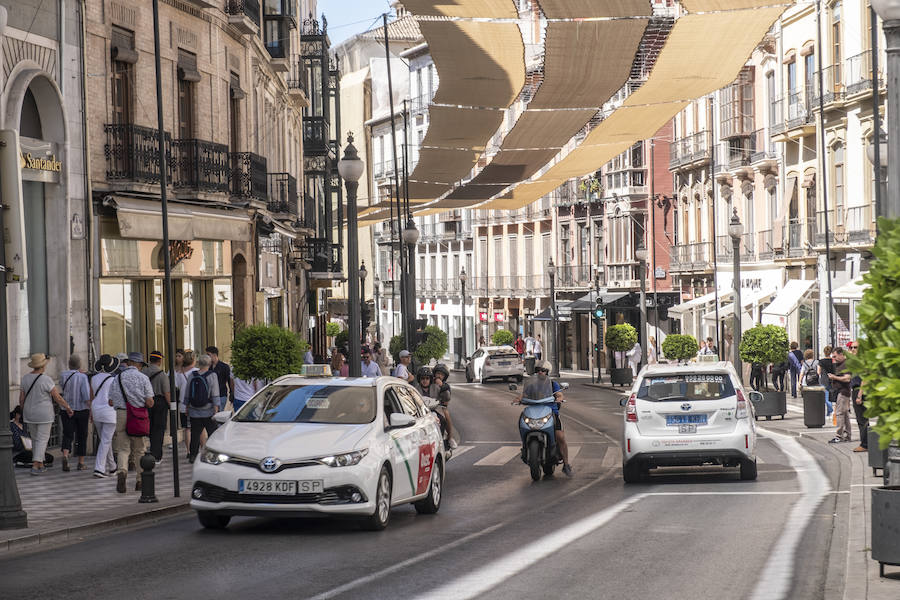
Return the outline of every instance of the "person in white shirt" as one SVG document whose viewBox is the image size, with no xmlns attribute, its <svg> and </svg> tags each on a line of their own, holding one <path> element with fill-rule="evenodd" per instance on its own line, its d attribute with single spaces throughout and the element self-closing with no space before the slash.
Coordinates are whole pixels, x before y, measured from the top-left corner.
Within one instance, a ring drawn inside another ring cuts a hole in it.
<svg viewBox="0 0 900 600">
<path fill-rule="evenodd" d="M 542 357 L 542 346 L 541 337 L 539 334 L 534 341 L 533 347 L 533 351 L 536 361 L 541 361 Z"/>
<path fill-rule="evenodd" d="M 655 337 L 649 337 L 648 352 L 648 364 L 657 364 L 658 361 L 657 344 Z"/>
<path fill-rule="evenodd" d="M 641 357 L 642 351 L 639 343 L 635 343 L 631 350 L 626 353 L 626 355 L 634 377 L 637 377 L 638 372 L 641 361 Z"/>
<path fill-rule="evenodd" d="M 370 377 L 374 378 L 382 375 L 382 372 L 378 364 L 371 360 L 371 353 L 368 347 L 364 347 L 362 351 L 361 374 L 362 377 Z"/>
<path fill-rule="evenodd" d="M 534 353 L 535 342 L 535 338 L 530 335 L 525 338 L 525 355 L 533 355 Z"/>
<path fill-rule="evenodd" d="M 414 376 L 410 373 L 409 368 L 411 361 L 411 353 L 407 350 L 401 350 L 399 354 L 399 362 L 394 369 L 393 376 L 397 377 L 411 383 L 415 380 Z"/>
<path fill-rule="evenodd" d="M 114 374 L 119 367 L 120 361 L 116 358 L 104 353 L 94 365 L 94 370 L 98 372 L 91 378 L 90 385 L 93 395 L 91 406 L 91 417 L 99 438 L 93 476 L 99 478 L 106 478 L 116 471 L 116 464 L 112 450 L 112 442 L 116 426 L 116 412 L 109 400 L 109 392 Z"/>
<path fill-rule="evenodd" d="M 248 381 L 239 378 L 235 375 L 234 380 L 234 397 L 232 402 L 235 413 L 260 390 L 264 386 L 257 378 L 253 378 Z"/>
</svg>

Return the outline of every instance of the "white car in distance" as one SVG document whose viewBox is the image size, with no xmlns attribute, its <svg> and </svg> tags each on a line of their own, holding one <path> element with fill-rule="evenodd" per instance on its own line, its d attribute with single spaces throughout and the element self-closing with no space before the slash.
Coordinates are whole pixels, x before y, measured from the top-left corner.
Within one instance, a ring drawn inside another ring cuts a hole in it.
<svg viewBox="0 0 900 600">
<path fill-rule="evenodd" d="M 688 365 L 659 364 L 646 367 L 638 376 L 629 395 L 620 402 L 625 407 L 622 451 L 623 455 L 623 478 L 626 483 L 638 482 L 655 467 L 715 465 L 740 468 L 740 478 L 754 481 L 757 477 L 756 451 L 757 437 L 753 403 L 762 400 L 762 395 L 755 391 L 745 392 L 732 366 L 726 362 L 706 362 Z"/>
<path fill-rule="evenodd" d="M 523 359 L 512 346 L 483 346 L 475 351 L 468 361 L 466 367 L 466 380 L 470 383 L 477 380 L 481 383 L 485 383 L 492 378 L 502 378 L 505 382 L 512 378 L 519 382 L 523 380 L 525 372 Z"/>
<path fill-rule="evenodd" d="M 210 438 L 193 466 L 191 504 L 204 528 L 225 528 L 233 515 L 285 517 L 321 514 L 358 517 L 367 529 L 382 530 L 389 523 L 391 507 L 412 502 L 419 513 L 432 514 L 440 510 L 446 459 L 438 422 L 412 387 L 394 377 L 364 378 L 332 378 L 327 366 L 309 365 L 322 370 L 324 377 L 287 375 L 266 386 L 232 416 L 230 412 L 217 413 L 215 419 L 222 424 Z"/>
</svg>

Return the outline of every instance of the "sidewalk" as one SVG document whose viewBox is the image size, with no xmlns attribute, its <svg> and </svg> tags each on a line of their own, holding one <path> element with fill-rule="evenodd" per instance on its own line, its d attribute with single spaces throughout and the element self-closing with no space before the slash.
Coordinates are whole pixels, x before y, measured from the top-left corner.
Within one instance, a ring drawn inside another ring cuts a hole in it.
<svg viewBox="0 0 900 600">
<path fill-rule="evenodd" d="M 186 510 L 190 498 L 191 466 L 183 456 L 183 448 L 179 447 L 181 458 L 179 465 L 180 497 L 173 497 L 173 482 L 171 449 L 167 449 L 163 464 L 154 469 L 158 503 L 142 504 L 138 503 L 141 493 L 133 490 L 140 472 L 128 472 L 127 493 L 121 495 L 115 491 L 116 477 L 99 479 L 92 476 L 94 456 L 85 458 L 86 471 L 75 471 L 75 460 L 71 461 L 72 471 L 62 473 L 61 460 L 58 455 L 52 467 L 40 476 L 32 476 L 29 469 L 15 468 L 15 475 L 23 510 L 27 512 L 28 527 L 24 529 L 0 530 L 0 555 L 25 549 L 34 550 L 39 544 L 49 546 L 75 541 L 116 528 L 155 520 Z"/>
</svg>

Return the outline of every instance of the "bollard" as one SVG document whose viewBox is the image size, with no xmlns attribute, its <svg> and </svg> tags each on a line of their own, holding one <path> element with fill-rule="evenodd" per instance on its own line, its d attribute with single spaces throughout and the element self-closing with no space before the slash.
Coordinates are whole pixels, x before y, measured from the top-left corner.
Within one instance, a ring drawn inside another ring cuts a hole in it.
<svg viewBox="0 0 900 600">
<path fill-rule="evenodd" d="M 153 472 L 156 462 L 155 458 L 148 451 L 140 458 L 140 465 L 143 470 L 140 475 L 141 479 L 141 496 L 138 503 L 156 503 L 158 500 L 155 494 L 155 475 Z"/>
</svg>

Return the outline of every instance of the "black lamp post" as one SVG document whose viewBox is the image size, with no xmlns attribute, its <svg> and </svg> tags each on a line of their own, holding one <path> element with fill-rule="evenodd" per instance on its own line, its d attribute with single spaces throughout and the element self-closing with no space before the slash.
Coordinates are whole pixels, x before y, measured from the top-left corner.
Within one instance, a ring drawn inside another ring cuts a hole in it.
<svg viewBox="0 0 900 600">
<path fill-rule="evenodd" d="M 639 262 L 640 290 L 640 329 L 639 339 L 641 343 L 641 359 L 642 365 L 647 365 L 648 340 L 646 339 L 647 333 L 647 318 L 646 295 L 646 278 L 647 262 L 649 254 L 642 239 L 639 244 L 635 252 L 635 256 Z"/>
<path fill-rule="evenodd" d="M 883 19 L 883 30 L 886 40 L 887 114 L 893 120 L 900 112 L 900 3 L 896 0 L 871 0 L 872 9 Z M 888 193 L 881 211 L 882 215 L 892 219 L 900 216 L 900 135 L 890 135 L 887 140 L 888 150 L 887 154 L 888 164 Z M 873 36 L 877 35 L 877 31 L 873 29 Z"/>
<path fill-rule="evenodd" d="M 461 368 L 465 366 L 467 352 L 466 319 L 466 312 L 465 308 L 466 304 L 466 287 L 467 275 L 464 268 L 462 268 L 459 274 L 459 279 L 461 286 L 461 324 L 462 350 L 459 357 L 459 367 Z"/>
<path fill-rule="evenodd" d="M 734 314 L 732 351 L 733 349 L 733 365 L 741 381 L 743 381 L 740 355 L 741 331 L 742 327 L 741 320 L 742 311 L 740 265 L 740 244 L 744 230 L 735 208 L 727 231 L 732 240 L 733 252 L 733 266 Z"/>
<path fill-rule="evenodd" d="M 380 313 L 381 312 L 380 305 L 380 290 L 381 282 L 376 272 L 374 276 L 373 281 L 374 308 L 376 325 L 375 340 L 380 343 L 381 340 Z"/>
<path fill-rule="evenodd" d="M 368 274 L 363 260 L 359 268 L 360 294 L 361 319 L 360 324 L 360 340 L 362 345 L 364 343 L 365 335 L 365 325 L 362 321 L 362 308 L 365 304 L 365 280 Z"/>
<path fill-rule="evenodd" d="M 404 329 L 407 333 L 406 338 L 406 343 L 407 349 L 412 350 L 409 346 L 411 342 L 417 316 L 416 305 L 415 280 L 416 276 L 415 265 L 415 260 L 416 248 L 420 235 L 413 219 L 409 217 L 406 225 L 402 232 L 402 240 L 407 247 L 408 257 L 407 263 L 408 269 L 406 281 L 406 288 L 402 293 L 406 294 L 407 302 L 407 316 L 408 322 L 404 324 Z"/>
<path fill-rule="evenodd" d="M 361 377 L 361 351 L 360 338 L 361 312 L 359 282 L 360 277 L 359 268 L 357 225 L 357 202 L 358 182 L 365 169 L 363 161 L 359 158 L 357 150 L 353 144 L 353 137 L 351 132 L 348 136 L 348 142 L 343 156 L 338 164 L 339 175 L 344 180 L 347 191 L 347 224 L 349 235 L 347 236 L 348 284 L 349 336 L 348 334 L 349 351 L 348 364 L 350 377 Z"/>
<path fill-rule="evenodd" d="M 547 268 L 547 272 L 550 279 L 551 311 L 551 315 L 552 319 L 551 324 L 551 350 L 552 370 L 551 377 L 560 377 L 559 360 L 558 335 L 558 317 L 555 290 L 555 278 L 557 269 L 551 256 Z"/>
</svg>

